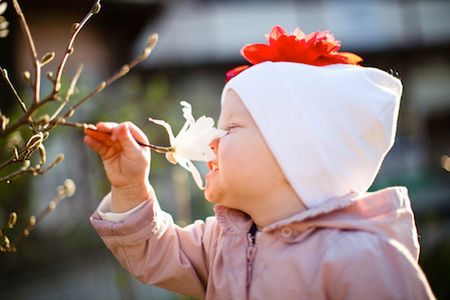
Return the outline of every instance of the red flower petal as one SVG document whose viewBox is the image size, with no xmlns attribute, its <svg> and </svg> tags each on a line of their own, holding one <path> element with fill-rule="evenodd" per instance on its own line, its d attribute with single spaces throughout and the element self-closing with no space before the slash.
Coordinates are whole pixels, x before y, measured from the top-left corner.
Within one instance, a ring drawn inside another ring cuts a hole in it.
<svg viewBox="0 0 450 300">
<path fill-rule="evenodd" d="M 271 47 L 265 44 L 251 44 L 253 45 L 248 45 L 244 47 L 241 51 L 242 56 L 248 60 L 251 64 L 257 64 L 265 61 L 269 61 L 273 59 L 275 55 L 274 48 Z"/>
<path fill-rule="evenodd" d="M 278 38 L 282 36 L 286 36 L 287 34 L 287 32 L 280 26 L 276 25 L 275 27 L 274 25 L 270 33 L 267 38 L 268 38 L 269 43 L 272 47 L 272 43 L 278 39 Z"/>
<path fill-rule="evenodd" d="M 226 73 L 226 78 L 225 82 L 227 82 L 237 75 L 250 67 L 250 65 L 243 65 L 234 68 L 230 70 Z"/>
<path fill-rule="evenodd" d="M 289 34 L 280 26 L 274 26 L 268 36 L 267 34 L 268 44 L 253 44 L 247 45 L 241 49 L 241 55 L 252 64 L 257 64 L 266 61 L 281 62 L 279 61 L 302 63 L 317 66 L 323 66 L 333 64 L 348 64 L 357 65 L 364 60 L 356 54 L 345 52 L 338 52 L 341 46 L 340 41 L 335 40 L 334 36 L 327 31 L 322 31 L 315 32 L 305 35 L 300 29 L 296 29 L 293 34 Z M 250 66 L 241 66 L 230 70 L 227 74 L 227 81 L 249 67 Z"/>
<path fill-rule="evenodd" d="M 345 52 L 340 52 L 339 55 L 341 56 L 345 56 L 347 59 L 347 63 L 350 64 L 356 65 L 362 62 L 364 60 L 361 57 L 353 53 Z"/>
</svg>

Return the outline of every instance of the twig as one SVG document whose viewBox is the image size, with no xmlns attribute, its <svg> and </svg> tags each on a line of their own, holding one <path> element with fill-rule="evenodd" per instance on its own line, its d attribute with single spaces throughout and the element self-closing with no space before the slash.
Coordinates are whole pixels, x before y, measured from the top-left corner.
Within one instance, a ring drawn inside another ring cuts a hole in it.
<svg viewBox="0 0 450 300">
<path fill-rule="evenodd" d="M 10 158 L 1 164 L 0 165 L 0 170 L 5 167 L 17 161 L 17 160 L 12 157 L 10 157 Z"/>
<path fill-rule="evenodd" d="M 22 29 L 27 38 L 28 43 L 31 56 L 34 64 L 35 74 L 35 81 L 33 86 L 34 90 L 33 102 L 37 104 L 40 100 L 40 84 L 41 66 L 37 54 L 36 48 L 28 25 L 24 15 L 19 4 L 17 0 L 12 0 L 15 10 L 19 18 Z"/>
<path fill-rule="evenodd" d="M 51 98 L 49 97 L 39 102 L 33 102 L 24 115 L 23 115 L 17 120 L 12 124 L 3 130 L 0 129 L 0 138 L 7 135 L 15 130 L 20 127 L 28 124 L 33 125 L 32 117 L 34 113 L 38 111 L 41 107 L 45 106 L 48 102 L 54 101 L 57 97 Z"/>
<path fill-rule="evenodd" d="M 56 77 L 55 76 L 54 86 L 52 94 L 54 95 L 58 93 L 61 87 L 61 78 L 64 68 L 69 56 L 73 53 L 74 50 L 73 45 L 78 34 L 87 22 L 93 15 L 98 13 L 100 9 L 100 0 L 97 0 L 89 12 L 80 23 L 75 23 L 73 28 L 73 32 L 66 49 L 66 51 L 60 64 L 57 70 Z"/>
<path fill-rule="evenodd" d="M 80 64 L 71 82 L 65 98 L 64 99 L 66 102 L 69 101 L 70 97 L 75 93 L 75 88 L 79 78 L 84 66 L 83 64 Z"/>
<path fill-rule="evenodd" d="M 25 104 L 22 100 L 9 78 L 7 70 L 0 67 L 0 72 L 1 72 L 3 77 L 7 83 L 12 92 L 13 93 L 21 108 L 25 113 L 27 112 L 27 108 Z"/>
<path fill-rule="evenodd" d="M 156 45 L 158 41 L 158 34 L 154 32 L 149 38 L 146 46 L 144 50 L 141 54 L 128 64 L 125 65 L 109 79 L 100 83 L 95 90 L 94 90 L 74 105 L 68 109 L 67 113 L 64 113 L 63 118 L 67 118 L 71 117 L 77 108 L 85 102 L 100 92 L 106 87 L 113 83 L 116 80 L 127 74 L 131 69 L 144 60 L 150 55 L 153 49 Z M 21 126 L 27 124 L 32 115 L 41 107 L 47 103 L 54 100 L 55 98 L 50 96 L 38 103 L 33 103 L 26 113 L 18 120 L 3 130 L 0 130 L 0 137 L 7 135 Z"/>
<path fill-rule="evenodd" d="M 36 226 L 40 222 L 48 216 L 54 210 L 61 200 L 70 197 L 75 193 L 76 187 L 73 181 L 69 179 L 66 179 L 63 186 L 58 186 L 56 194 L 43 211 L 41 211 L 37 217 L 31 216 L 29 221 L 27 225 L 15 239 L 12 245 L 15 249 L 19 243 L 20 243 L 22 239 L 28 237 L 30 233 Z"/>
<path fill-rule="evenodd" d="M 65 118 L 70 117 L 79 106 L 100 92 L 115 81 L 120 78 L 127 74 L 131 69 L 144 60 L 150 55 L 153 49 L 156 45 L 158 41 L 158 33 L 153 33 L 149 38 L 146 47 L 142 53 L 128 64 L 123 65 L 122 68 L 111 77 L 105 81 L 101 82 L 96 89 L 80 100 L 67 111 L 63 116 Z"/>
<path fill-rule="evenodd" d="M 69 88 L 65 97 L 63 101 L 59 106 L 57 109 L 50 118 L 49 121 L 50 122 L 56 118 L 68 102 L 71 96 L 74 94 L 76 85 L 80 75 L 83 69 L 83 64 L 81 64 L 78 68 L 70 84 Z M 43 128 L 47 128 L 49 124 L 47 123 L 45 127 Z"/>
</svg>

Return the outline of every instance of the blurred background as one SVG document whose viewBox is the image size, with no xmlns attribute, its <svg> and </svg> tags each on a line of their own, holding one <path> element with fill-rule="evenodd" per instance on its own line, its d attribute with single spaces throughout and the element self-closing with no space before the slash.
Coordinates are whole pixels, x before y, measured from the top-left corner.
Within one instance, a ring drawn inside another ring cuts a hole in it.
<svg viewBox="0 0 450 300">
<path fill-rule="evenodd" d="M 353 1 L 300 0 L 296 1 L 178 0 L 102 0 L 102 11 L 90 20 L 75 42 L 75 52 L 70 58 L 62 82 L 67 86 L 80 62 L 85 64 L 79 83 L 79 93 L 73 98 L 78 100 L 143 50 L 148 34 L 159 32 L 160 41 L 149 59 L 80 108 L 73 120 L 83 122 L 116 121 L 130 120 L 142 128 L 154 144 L 167 145 L 166 131 L 146 121 L 149 116 L 170 121 L 176 133 L 183 123 L 179 102 L 184 99 L 193 105 L 195 118 L 206 114 L 218 119 L 220 108 L 219 99 L 226 71 L 245 62 L 238 52 L 245 43 L 262 42 L 273 25 L 278 24 L 292 32 L 298 26 L 306 33 L 329 29 L 343 45 L 342 50 L 357 53 L 363 57 L 365 66 L 376 66 L 401 78 L 404 85 L 396 144 L 387 156 L 371 191 L 400 184 L 408 187 L 416 219 L 421 247 L 420 263 L 438 299 L 450 299 L 450 157 L 450 2 L 429 0 Z M 45 143 L 51 157 L 61 152 L 65 154 L 66 160 L 45 176 L 26 176 L 9 184 L 0 184 L 0 221 L 3 225 L 10 211 L 17 211 L 19 224 L 26 218 L 41 211 L 55 194 L 56 186 L 62 184 L 65 178 L 72 178 L 77 186 L 76 194 L 59 205 L 56 210 L 37 227 L 14 254 L 0 253 L 0 299 L 183 299 L 177 295 L 140 283 L 120 267 L 91 227 L 89 217 L 110 188 L 98 158 L 84 147 L 82 130 L 59 127 Z M 67 44 L 72 23 L 80 21 L 90 9 L 94 1 L 80 0 L 25 0 L 20 2 L 27 18 L 40 55 L 55 50 L 58 63 Z M 189 175 L 179 167 L 173 167 L 161 155 L 153 154 L 151 179 L 163 208 L 172 214 L 177 223 L 183 225 L 212 214 L 212 207 L 207 203 Z M 29 97 L 30 92 L 21 79 L 21 72 L 32 69 L 28 49 L 10 4 L 4 15 L 10 23 L 10 35 L 0 41 L 0 65 L 8 70 L 20 93 Z M 0 81 L 0 110 L 10 116 L 17 116 L 20 112 L 5 83 Z M 49 92 L 50 86 L 44 79 L 43 90 Z M 46 70 L 54 70 L 57 64 L 49 64 Z"/>
</svg>

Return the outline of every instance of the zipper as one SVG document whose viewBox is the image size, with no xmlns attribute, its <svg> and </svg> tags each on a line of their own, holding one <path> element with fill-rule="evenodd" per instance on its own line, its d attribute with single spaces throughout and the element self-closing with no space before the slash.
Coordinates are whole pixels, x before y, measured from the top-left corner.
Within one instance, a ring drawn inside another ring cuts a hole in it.
<svg viewBox="0 0 450 300">
<path fill-rule="evenodd" d="M 247 250 L 246 248 L 247 268 L 247 286 L 248 288 L 250 284 L 252 279 L 253 266 L 257 248 L 256 247 L 255 240 L 257 229 L 256 225 L 254 222 L 247 235 L 248 245 Z"/>
</svg>

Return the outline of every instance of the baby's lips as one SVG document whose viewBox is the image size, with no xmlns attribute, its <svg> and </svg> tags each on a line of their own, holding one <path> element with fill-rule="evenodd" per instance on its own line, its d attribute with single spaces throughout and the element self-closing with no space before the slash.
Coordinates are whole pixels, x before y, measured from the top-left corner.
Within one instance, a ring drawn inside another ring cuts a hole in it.
<svg viewBox="0 0 450 300">
<path fill-rule="evenodd" d="M 210 171 L 216 170 L 218 169 L 218 165 L 216 161 L 208 161 L 207 164 Z"/>
</svg>

